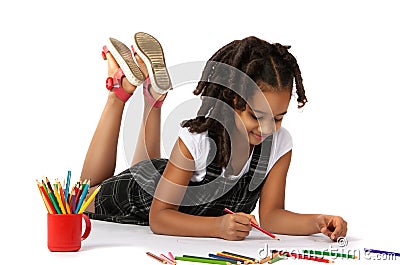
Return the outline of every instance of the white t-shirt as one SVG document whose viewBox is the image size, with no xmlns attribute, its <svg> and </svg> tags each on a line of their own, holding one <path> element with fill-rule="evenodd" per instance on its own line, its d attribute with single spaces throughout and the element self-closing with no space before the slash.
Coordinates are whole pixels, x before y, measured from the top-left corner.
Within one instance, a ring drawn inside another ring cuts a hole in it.
<svg viewBox="0 0 400 265">
<path fill-rule="evenodd" d="M 180 129 L 179 136 L 188 149 L 191 154 L 193 158 L 195 163 L 195 167 L 191 181 L 195 182 L 199 182 L 203 180 L 206 174 L 207 161 L 207 157 L 210 150 L 210 139 L 208 135 L 207 131 L 202 133 L 190 133 L 187 127 Z M 290 134 L 285 128 L 281 127 L 279 130 L 274 133 L 273 138 L 273 143 L 269 162 L 266 174 L 267 174 L 276 162 L 281 157 L 285 154 L 292 149 L 292 139 Z M 250 163 L 252 155 L 252 153 L 249 158 L 239 174 L 235 176 L 235 174 L 227 177 L 234 178 L 239 178 L 249 170 Z M 224 175 L 224 168 L 222 173 Z"/>
</svg>

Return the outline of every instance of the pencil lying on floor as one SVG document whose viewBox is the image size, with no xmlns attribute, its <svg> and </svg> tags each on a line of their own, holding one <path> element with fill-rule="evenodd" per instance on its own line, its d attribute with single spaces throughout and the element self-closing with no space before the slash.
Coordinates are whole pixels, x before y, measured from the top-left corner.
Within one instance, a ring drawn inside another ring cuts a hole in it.
<svg viewBox="0 0 400 265">
<path fill-rule="evenodd" d="M 260 262 L 256 259 L 251 257 L 240 255 L 242 254 L 231 253 L 233 252 L 222 251 L 221 253 L 230 255 L 241 258 L 249 260 L 255 262 L 253 263 L 257 263 Z"/>
<path fill-rule="evenodd" d="M 167 264 L 167 261 L 164 259 L 150 252 L 146 252 L 147 255 L 164 264 Z"/>
<path fill-rule="evenodd" d="M 276 236 L 262 228 L 255 224 L 256 223 L 251 222 L 251 226 L 255 228 L 265 234 L 269 236 L 274 239 L 279 240 L 280 240 L 280 239 L 276 237 Z M 227 208 L 225 208 L 224 211 L 230 214 L 234 214 L 235 213 Z"/>
</svg>

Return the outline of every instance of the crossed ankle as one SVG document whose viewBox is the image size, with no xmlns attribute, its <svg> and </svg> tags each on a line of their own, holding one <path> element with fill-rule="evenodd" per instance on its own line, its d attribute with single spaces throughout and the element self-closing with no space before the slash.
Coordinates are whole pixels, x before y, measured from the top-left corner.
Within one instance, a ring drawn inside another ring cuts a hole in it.
<svg viewBox="0 0 400 265">
<path fill-rule="evenodd" d="M 145 98 L 145 102 L 149 103 L 152 106 L 156 108 L 161 108 L 167 94 L 159 94 L 155 92 L 152 88 L 151 83 L 150 85 L 149 79 L 145 79 L 147 80 L 143 83 L 143 93 Z"/>
<path fill-rule="evenodd" d="M 152 88 L 152 86 L 150 86 L 149 91 L 150 96 L 155 100 L 158 101 L 163 101 L 165 99 L 166 95 L 167 94 L 159 94 L 155 92 Z"/>
</svg>

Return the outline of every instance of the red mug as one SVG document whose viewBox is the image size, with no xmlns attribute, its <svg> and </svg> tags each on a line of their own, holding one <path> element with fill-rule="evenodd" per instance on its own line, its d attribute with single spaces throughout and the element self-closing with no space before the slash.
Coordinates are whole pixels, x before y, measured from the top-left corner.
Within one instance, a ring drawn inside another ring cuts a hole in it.
<svg viewBox="0 0 400 265">
<path fill-rule="evenodd" d="M 91 224 L 90 220 L 88 216 L 84 214 L 48 214 L 47 217 L 48 248 L 51 251 L 78 251 L 81 247 L 81 241 L 85 240 L 90 233 L 91 229 Z M 82 236 L 82 217 L 85 222 L 85 230 Z"/>
</svg>

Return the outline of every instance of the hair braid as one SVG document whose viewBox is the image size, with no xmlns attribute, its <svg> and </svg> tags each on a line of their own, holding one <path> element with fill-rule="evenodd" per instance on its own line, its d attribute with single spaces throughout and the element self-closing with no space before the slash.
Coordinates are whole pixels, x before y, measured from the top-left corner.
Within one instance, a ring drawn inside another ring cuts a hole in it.
<svg viewBox="0 0 400 265">
<path fill-rule="evenodd" d="M 263 83 L 268 84 L 268 88 L 276 92 L 293 89 L 293 82 L 295 82 L 297 96 L 298 108 L 303 107 L 307 101 L 303 85 L 300 69 L 294 56 L 288 50 L 290 46 L 284 46 L 278 43 L 272 44 L 253 36 L 240 40 L 235 40 L 219 49 L 207 62 L 202 73 L 201 79 L 193 93 L 196 95 L 201 95 L 202 103 L 196 118 L 188 120 L 182 122 L 182 127 L 188 127 L 190 132 L 200 133 L 206 131 L 212 131 L 215 138 L 217 149 L 216 155 L 214 161 L 218 166 L 226 167 L 230 159 L 231 145 L 228 131 L 230 126 L 234 126 L 234 120 L 232 115 L 221 115 L 221 113 L 230 113 L 228 108 L 242 110 L 246 109 L 247 101 L 254 92 L 251 88 L 250 82 Z M 217 66 L 221 63 L 229 65 L 232 68 L 220 67 Z M 218 121 L 212 117 L 217 117 L 222 120 Z M 244 77 L 250 77 L 251 81 Z M 231 88 L 235 87 L 235 91 Z"/>
<path fill-rule="evenodd" d="M 308 100 L 307 99 L 305 95 L 305 92 L 303 84 L 303 80 L 301 74 L 301 72 L 296 59 L 288 50 L 292 46 L 284 46 L 278 43 L 273 43 L 276 48 L 278 52 L 282 57 L 282 59 L 286 61 L 291 69 L 292 73 L 296 86 L 296 90 L 297 96 L 298 108 L 302 108 Z"/>
</svg>

